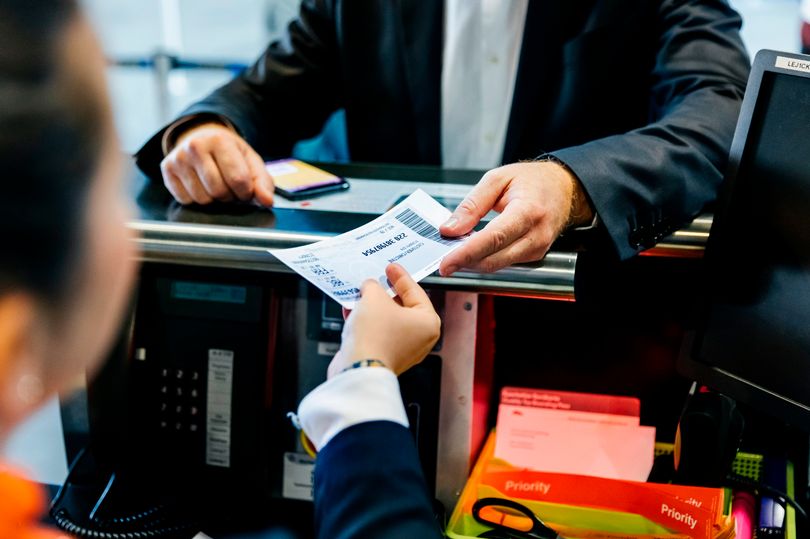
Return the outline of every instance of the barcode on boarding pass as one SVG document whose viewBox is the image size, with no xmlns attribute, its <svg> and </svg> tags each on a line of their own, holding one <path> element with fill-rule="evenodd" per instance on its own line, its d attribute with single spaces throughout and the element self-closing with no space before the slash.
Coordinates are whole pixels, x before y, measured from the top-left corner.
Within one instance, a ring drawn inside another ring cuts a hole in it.
<svg viewBox="0 0 810 539">
<path fill-rule="evenodd" d="M 407 208 L 394 217 L 400 222 L 421 236 L 436 242 L 446 245 L 453 245 L 457 240 L 443 238 L 437 229 L 412 210 Z"/>
</svg>

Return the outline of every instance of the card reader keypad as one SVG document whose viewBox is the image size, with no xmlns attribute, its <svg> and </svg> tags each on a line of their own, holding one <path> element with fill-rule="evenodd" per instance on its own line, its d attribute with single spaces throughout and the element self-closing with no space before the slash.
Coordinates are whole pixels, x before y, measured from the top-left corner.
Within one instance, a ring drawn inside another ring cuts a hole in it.
<svg viewBox="0 0 810 539">
<path fill-rule="evenodd" d="M 177 434 L 202 432 L 204 426 L 203 419 L 203 395 L 202 386 L 203 373 L 198 369 L 192 369 L 161 367 L 159 371 L 159 426 L 162 431 L 171 432 L 176 432 Z"/>
</svg>

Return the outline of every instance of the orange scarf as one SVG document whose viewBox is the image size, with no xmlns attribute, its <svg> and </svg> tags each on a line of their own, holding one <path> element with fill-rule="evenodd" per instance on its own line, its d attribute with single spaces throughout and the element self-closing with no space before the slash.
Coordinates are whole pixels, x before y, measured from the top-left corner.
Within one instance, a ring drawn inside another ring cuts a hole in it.
<svg viewBox="0 0 810 539">
<path fill-rule="evenodd" d="M 46 499 L 41 489 L 36 485 L 16 474 L 0 464 L 0 538 L 7 539 L 68 539 L 67 535 L 45 528 L 38 521 L 45 510 Z"/>
</svg>

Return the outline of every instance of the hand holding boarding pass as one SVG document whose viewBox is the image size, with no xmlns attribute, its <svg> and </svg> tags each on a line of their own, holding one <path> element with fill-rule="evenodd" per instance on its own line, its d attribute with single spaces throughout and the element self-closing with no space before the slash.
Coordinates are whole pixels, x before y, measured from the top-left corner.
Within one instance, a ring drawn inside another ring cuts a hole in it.
<svg viewBox="0 0 810 539">
<path fill-rule="evenodd" d="M 467 238 L 445 238 L 440 235 L 438 228 L 449 216 L 450 212 L 422 190 L 417 190 L 406 199 L 381 216 L 355 230 L 309 245 L 288 249 L 268 251 L 347 309 L 352 309 L 359 298 L 362 283 L 368 279 L 373 279 L 381 284 L 390 296 L 394 296 L 395 292 L 386 276 L 385 269 L 390 263 L 399 263 L 417 282 L 437 270 L 442 259 L 465 242 Z"/>
</svg>

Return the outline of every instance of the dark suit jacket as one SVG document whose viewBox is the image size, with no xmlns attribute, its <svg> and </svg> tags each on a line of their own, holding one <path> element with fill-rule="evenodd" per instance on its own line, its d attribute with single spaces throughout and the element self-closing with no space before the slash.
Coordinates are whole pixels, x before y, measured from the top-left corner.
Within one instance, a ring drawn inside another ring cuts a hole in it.
<svg viewBox="0 0 810 539">
<path fill-rule="evenodd" d="M 316 462 L 314 487 L 316 536 L 320 539 L 438 539 L 443 535 L 433 516 L 431 500 L 422 472 L 413 438 L 409 430 L 393 422 L 377 421 L 353 426 L 339 433 L 320 452 Z"/>
<path fill-rule="evenodd" d="M 552 152 L 575 172 L 583 184 L 619 257 L 626 258 L 664 237 L 714 199 L 724 167 L 749 69 L 749 61 L 739 36 L 740 18 L 725 0 L 531 0 L 529 5 L 503 159 L 504 164 Z M 295 142 L 316 135 L 331 112 L 345 107 L 350 156 L 355 161 L 440 164 L 440 95 L 444 0 L 303 0 L 299 17 L 292 22 L 285 38 L 272 44 L 250 69 L 190 108 L 184 114 L 213 113 L 226 116 L 257 151 L 267 158 L 289 155 Z M 137 154 L 139 166 L 151 176 L 159 176 L 160 132 Z"/>
</svg>

